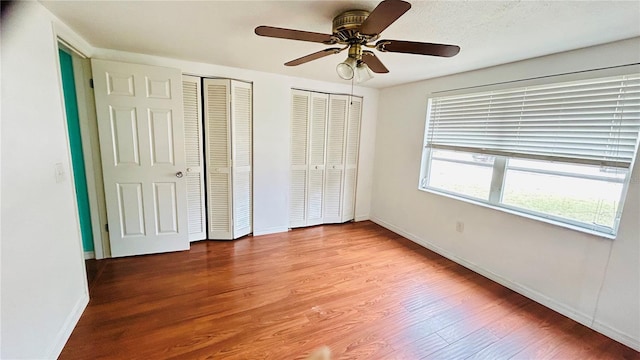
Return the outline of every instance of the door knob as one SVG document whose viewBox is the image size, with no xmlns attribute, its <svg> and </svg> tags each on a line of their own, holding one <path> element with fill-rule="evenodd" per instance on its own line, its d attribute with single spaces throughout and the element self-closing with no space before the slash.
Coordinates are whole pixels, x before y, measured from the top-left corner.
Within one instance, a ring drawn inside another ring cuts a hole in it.
<svg viewBox="0 0 640 360">
<path fill-rule="evenodd" d="M 183 177 L 183 173 L 180 171 L 179 170 L 176 174 L 177 179 L 178 178 L 182 178 Z"/>
</svg>

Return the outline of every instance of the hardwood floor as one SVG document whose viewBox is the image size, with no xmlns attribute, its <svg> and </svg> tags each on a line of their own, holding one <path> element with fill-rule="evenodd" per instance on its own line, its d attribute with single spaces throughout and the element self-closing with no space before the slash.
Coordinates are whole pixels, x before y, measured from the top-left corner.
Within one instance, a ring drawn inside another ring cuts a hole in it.
<svg viewBox="0 0 640 360">
<path fill-rule="evenodd" d="M 245 238 L 231 242 L 206 241 L 192 244 L 191 251 L 184 252 L 97 261 L 96 279 L 91 288 L 91 301 L 61 355 L 61 359 L 133 358 L 148 359 L 196 359 L 303 359 L 312 350 L 323 345 L 330 346 L 334 359 L 547 359 L 639 359 L 639 353 L 583 326 L 475 273 L 370 222 L 363 222 L 294 230 L 288 233 Z"/>
</svg>

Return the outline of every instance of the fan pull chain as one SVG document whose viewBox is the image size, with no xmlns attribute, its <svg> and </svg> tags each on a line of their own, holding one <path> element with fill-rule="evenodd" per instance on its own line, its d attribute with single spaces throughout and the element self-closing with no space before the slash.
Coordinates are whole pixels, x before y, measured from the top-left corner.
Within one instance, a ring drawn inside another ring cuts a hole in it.
<svg viewBox="0 0 640 360">
<path fill-rule="evenodd" d="M 350 101 L 350 105 L 353 105 L 352 98 L 353 100 L 354 81 L 355 76 L 354 75 L 351 79 L 351 88 Z"/>
</svg>

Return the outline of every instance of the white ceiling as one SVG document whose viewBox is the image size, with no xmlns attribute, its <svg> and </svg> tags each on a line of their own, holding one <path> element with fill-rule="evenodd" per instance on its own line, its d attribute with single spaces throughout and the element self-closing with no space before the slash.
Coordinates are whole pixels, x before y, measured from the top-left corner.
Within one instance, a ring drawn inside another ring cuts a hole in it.
<svg viewBox="0 0 640 360">
<path fill-rule="evenodd" d="M 331 19 L 342 11 L 353 9 L 373 10 L 377 1 L 162 1 L 44 1 L 43 5 L 96 47 L 142 53 L 335 82 L 347 82 L 337 77 L 335 66 L 346 57 L 345 52 L 295 67 L 284 67 L 285 62 L 325 48 L 323 44 L 260 37 L 254 34 L 255 26 L 266 25 L 326 33 L 331 33 Z M 459 45 L 462 50 L 455 58 L 445 58 L 393 53 L 377 53 L 391 73 L 378 75 L 363 85 L 379 88 L 516 61 L 529 58 L 640 36 L 640 1 L 410 1 L 413 7 L 383 33 L 382 38 L 452 44 Z"/>
</svg>

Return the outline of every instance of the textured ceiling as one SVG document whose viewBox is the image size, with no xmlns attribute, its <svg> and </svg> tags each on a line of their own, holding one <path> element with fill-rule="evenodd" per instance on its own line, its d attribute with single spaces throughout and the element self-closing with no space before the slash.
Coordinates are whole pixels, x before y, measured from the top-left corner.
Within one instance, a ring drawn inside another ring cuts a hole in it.
<svg viewBox="0 0 640 360">
<path fill-rule="evenodd" d="M 322 44 L 260 37 L 252 32 L 258 24 L 319 32 L 330 33 L 332 18 L 343 11 L 351 9 L 373 10 L 378 1 L 198 1 L 194 2 L 114 1 L 42 1 L 43 5 L 96 47 L 142 53 L 335 82 L 346 82 L 337 77 L 335 66 L 346 57 L 345 52 L 295 67 L 285 67 L 282 63 L 328 47 Z M 391 73 L 378 75 L 364 86 L 384 87 L 511 62 L 524 59 L 640 36 L 640 1 L 410 1 L 413 7 L 383 33 L 383 38 L 453 44 L 461 46 L 461 52 L 454 58 L 441 58 L 407 54 L 377 53 Z"/>
</svg>

